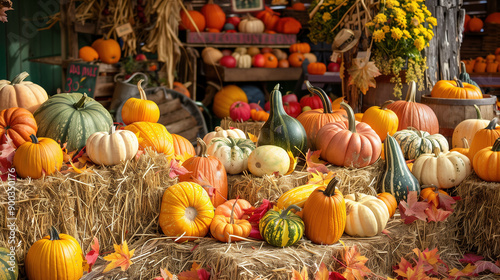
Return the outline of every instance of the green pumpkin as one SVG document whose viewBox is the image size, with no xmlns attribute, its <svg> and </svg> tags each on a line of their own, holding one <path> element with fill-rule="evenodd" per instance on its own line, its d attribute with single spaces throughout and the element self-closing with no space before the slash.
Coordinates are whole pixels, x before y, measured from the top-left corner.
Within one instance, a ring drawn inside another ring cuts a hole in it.
<svg viewBox="0 0 500 280">
<path fill-rule="evenodd" d="M 416 191 L 420 194 L 420 186 L 418 181 L 409 169 L 403 156 L 401 148 L 397 142 L 393 137 L 388 135 L 384 142 L 384 150 L 386 165 L 386 169 L 381 181 L 381 192 L 389 192 L 395 197 L 398 203 L 402 200 L 407 201 L 407 196 L 409 191 Z"/>
<path fill-rule="evenodd" d="M 268 119 L 262 127 L 259 134 L 257 146 L 268 145 L 273 145 L 281 147 L 287 151 L 291 151 L 295 158 L 296 157 L 306 153 L 307 141 L 307 135 L 303 126 L 298 120 L 288 115 L 283 108 L 282 95 L 279 89 L 279 84 L 277 84 L 270 95 L 270 114 Z"/>
<path fill-rule="evenodd" d="M 295 205 L 291 205 L 284 210 L 275 211 L 270 209 L 259 222 L 259 231 L 261 235 L 270 245 L 278 247 L 284 247 L 291 246 L 301 239 L 304 233 L 305 227 L 304 223 L 300 217 L 289 210 L 294 209 L 300 212 L 301 208 Z"/>
<path fill-rule="evenodd" d="M 460 69 L 461 73 L 459 74 L 458 79 L 463 82 L 471 84 L 479 88 L 480 88 L 478 84 L 473 80 L 471 79 L 469 74 L 466 71 L 466 67 L 464 62 L 462 60 L 460 63 Z"/>
<path fill-rule="evenodd" d="M 10 260 L 10 256 L 7 254 L 10 254 L 10 250 L 6 248 L 2 247 L 0 247 L 0 279 L 3 280 L 13 280 L 17 279 L 18 275 L 18 268 L 17 261 L 13 261 L 15 262 L 14 268 L 8 263 L 12 260 Z"/>
<path fill-rule="evenodd" d="M 409 160 L 416 159 L 422 154 L 429 154 L 434 152 L 434 148 L 438 147 L 441 152 L 445 152 L 449 151 L 449 145 L 447 139 L 443 135 L 439 134 L 435 134 L 431 135 L 427 132 L 418 130 L 410 127 L 407 129 L 396 132 L 393 136 L 400 146 L 402 150 L 405 159 Z"/>
<path fill-rule="evenodd" d="M 67 148 L 68 152 L 81 149 L 86 145 L 86 141 L 94 132 L 107 132 L 113 123 L 112 117 L 106 109 L 99 103 L 93 99 L 79 93 L 64 93 L 54 95 L 45 102 L 33 113 L 38 126 L 37 136 L 50 138 L 56 141 L 61 141 L 61 143 L 67 143 Z"/>
</svg>

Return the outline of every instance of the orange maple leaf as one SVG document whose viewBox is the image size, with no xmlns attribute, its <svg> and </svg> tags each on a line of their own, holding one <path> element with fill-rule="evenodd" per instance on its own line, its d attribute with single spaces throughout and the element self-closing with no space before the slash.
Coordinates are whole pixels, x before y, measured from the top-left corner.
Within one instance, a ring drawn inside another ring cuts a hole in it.
<svg viewBox="0 0 500 280">
<path fill-rule="evenodd" d="M 163 279 L 166 280 L 173 280 L 174 278 L 174 276 L 166 269 L 164 269 L 160 268 L 160 272 Z"/>
<path fill-rule="evenodd" d="M 308 280 L 308 274 L 306 268 L 307 267 L 303 267 L 302 271 L 301 272 L 297 271 L 296 270 L 292 268 L 292 276 L 291 280 Z"/>
<path fill-rule="evenodd" d="M 310 177 L 312 178 L 309 179 L 307 184 L 327 185 L 336 174 L 335 172 L 331 171 L 330 171 L 326 174 L 317 171 L 313 173 L 310 173 Z"/>
<path fill-rule="evenodd" d="M 248 137 L 252 142 L 257 143 L 258 139 L 258 136 L 256 136 L 252 134 L 247 132 L 248 136 Z"/>
<path fill-rule="evenodd" d="M 298 157 L 294 157 L 291 151 L 287 151 L 287 153 L 289 157 L 290 161 L 290 165 L 288 170 L 286 174 L 284 175 L 288 175 L 292 173 L 295 169 L 298 161 Z"/>
<path fill-rule="evenodd" d="M 318 271 L 315 275 L 315 280 L 329 280 L 329 272 L 326 266 L 322 261 L 320 267 Z"/>
<path fill-rule="evenodd" d="M 129 251 L 128 246 L 126 240 L 125 242 L 124 240 L 123 245 L 118 245 L 114 244 L 113 247 L 114 245 L 115 252 L 108 255 L 104 257 L 104 260 L 108 261 L 112 261 L 106 267 L 103 272 L 105 273 L 106 272 L 118 267 L 120 267 L 122 271 L 126 271 L 133 262 L 132 263 L 131 259 L 135 251 L 135 249 Z"/>
<path fill-rule="evenodd" d="M 346 267 L 346 269 L 342 275 L 348 280 L 362 279 L 372 271 L 366 267 L 365 264 L 369 259 L 362 255 L 358 251 L 356 245 L 355 245 L 350 248 L 344 248 L 344 260 Z"/>
<path fill-rule="evenodd" d="M 71 166 L 68 170 L 69 172 L 81 174 L 82 173 L 85 171 L 87 166 L 85 164 L 83 167 L 79 168 L 74 164 L 70 161 L 69 164 Z M 77 165 L 80 165 L 78 162 Z"/>
<path fill-rule="evenodd" d="M 329 173 L 328 169 L 325 165 L 326 162 L 322 161 L 319 159 L 321 151 L 322 150 L 318 150 L 313 152 L 309 149 L 306 155 L 306 157 L 307 171 L 311 173 L 317 173 L 315 172 L 325 173 Z"/>
<path fill-rule="evenodd" d="M 449 271 L 449 275 L 453 277 L 468 276 L 472 276 L 474 271 L 476 268 L 476 266 L 472 264 L 469 263 L 464 269 L 460 270 L 459 270 L 456 268 L 454 268 Z"/>
</svg>

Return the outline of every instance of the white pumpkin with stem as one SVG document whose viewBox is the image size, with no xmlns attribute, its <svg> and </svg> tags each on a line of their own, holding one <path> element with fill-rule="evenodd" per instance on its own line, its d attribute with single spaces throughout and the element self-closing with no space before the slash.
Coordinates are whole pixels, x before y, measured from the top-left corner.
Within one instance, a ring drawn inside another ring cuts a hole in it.
<svg viewBox="0 0 500 280">
<path fill-rule="evenodd" d="M 469 174 L 470 176 L 472 170 L 471 163 L 468 157 L 458 152 L 453 151 L 451 152 L 441 152 L 439 148 L 434 148 L 434 154 L 424 154 L 417 158 L 414 163 L 412 169 L 412 173 L 418 180 L 421 185 L 435 185 L 442 189 L 447 189 L 459 185 Z"/>
<path fill-rule="evenodd" d="M 248 13 L 240 23 L 239 22 L 238 28 L 239 32 L 246 33 L 263 33 L 265 29 L 265 26 L 263 22 L 259 19 L 254 17 L 249 14 Z"/>
<path fill-rule="evenodd" d="M 234 138 L 230 136 L 226 138 L 217 137 L 213 138 L 208 144 L 207 149 L 207 154 L 214 156 L 221 161 L 225 168 L 227 173 L 232 174 L 238 174 L 248 169 L 248 158 L 250 154 L 255 148 L 255 144 L 249 139 L 238 138 Z"/>
<path fill-rule="evenodd" d="M 205 143 L 209 143 L 212 139 L 213 138 L 217 137 L 228 138 L 226 137 L 241 138 L 245 139 L 247 138 L 245 134 L 242 130 L 234 128 L 235 129 L 229 129 L 225 130 L 221 127 L 217 126 L 214 131 L 208 133 L 204 136 L 203 140 Z"/>
<path fill-rule="evenodd" d="M 347 195 L 344 197 L 347 211 L 345 232 L 349 235 L 363 237 L 370 237 L 379 234 L 386 226 L 389 219 L 389 212 L 387 207 L 383 201 L 374 196 L 360 193 L 356 193 Z"/>
<path fill-rule="evenodd" d="M 132 131 L 126 130 L 115 130 L 115 126 L 111 126 L 110 132 L 96 132 L 89 137 L 86 142 L 86 152 L 90 159 L 96 164 L 111 165 L 116 165 L 124 161 L 132 159 L 138 152 L 139 145 L 137 137 Z"/>
</svg>

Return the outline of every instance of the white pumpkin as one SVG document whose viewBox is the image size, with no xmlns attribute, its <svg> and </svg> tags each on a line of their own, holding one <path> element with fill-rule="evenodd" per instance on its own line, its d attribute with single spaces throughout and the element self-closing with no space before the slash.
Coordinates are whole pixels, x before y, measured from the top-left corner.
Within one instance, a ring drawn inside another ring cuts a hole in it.
<svg viewBox="0 0 500 280">
<path fill-rule="evenodd" d="M 111 165 L 116 165 L 124 161 L 130 160 L 137 154 L 139 146 L 137 136 L 132 132 L 128 130 L 121 130 L 115 131 L 115 127 L 113 125 L 110 132 L 96 132 L 89 137 L 86 142 L 86 152 L 90 159 L 96 164 Z"/>
<path fill-rule="evenodd" d="M 238 28 L 239 32 L 248 33 L 263 33 L 265 29 L 265 25 L 264 24 L 260 19 L 250 16 L 249 16 L 240 21 Z"/>
<path fill-rule="evenodd" d="M 236 49 L 235 47 L 234 53 L 245 54 L 247 53 L 247 49 L 244 47 L 237 47 Z"/>
<path fill-rule="evenodd" d="M 246 54 L 242 54 L 238 52 L 235 52 L 231 55 L 235 58 L 237 62 L 237 68 L 251 68 L 252 64 L 252 58 L 250 55 Z"/>
<path fill-rule="evenodd" d="M 230 137 L 237 138 L 242 138 L 246 139 L 246 135 L 245 134 L 242 130 L 234 128 L 232 129 L 225 130 L 218 126 L 217 126 L 214 131 L 208 133 L 204 136 L 203 140 L 206 144 L 210 142 L 212 138 L 219 137 L 226 138 L 230 136 Z"/>
<path fill-rule="evenodd" d="M 442 189 L 447 189 L 459 185 L 467 176 L 471 174 L 472 169 L 470 161 L 468 157 L 456 151 L 448 152 L 440 152 L 438 148 L 434 149 L 434 154 L 424 154 L 417 158 L 414 163 L 412 169 L 412 173 L 418 180 L 421 185 L 435 185 Z"/>
<path fill-rule="evenodd" d="M 275 172 L 277 172 L 281 175 L 285 175 L 288 171 L 290 167 L 290 158 L 287 152 L 282 148 L 277 146 L 271 145 L 265 145 L 257 147 L 249 156 L 248 161 L 248 168 L 251 173 L 256 176 L 271 175 Z"/>
<path fill-rule="evenodd" d="M 383 201 L 374 196 L 359 193 L 347 195 L 344 197 L 347 211 L 345 232 L 349 235 L 363 237 L 370 237 L 379 234 L 386 226 L 389 219 L 389 212 L 387 207 Z"/>
<path fill-rule="evenodd" d="M 249 139 L 238 138 L 228 137 L 227 138 L 215 137 L 209 143 L 207 147 L 207 154 L 214 156 L 220 160 L 224 166 L 227 173 L 232 174 L 238 174 L 248 169 L 248 158 L 251 153 L 255 148 L 255 144 Z"/>
</svg>

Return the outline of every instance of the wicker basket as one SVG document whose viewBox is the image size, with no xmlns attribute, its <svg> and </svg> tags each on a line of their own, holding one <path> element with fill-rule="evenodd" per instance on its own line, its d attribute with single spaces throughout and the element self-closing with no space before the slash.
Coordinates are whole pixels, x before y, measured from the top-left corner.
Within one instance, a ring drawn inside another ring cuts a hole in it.
<svg viewBox="0 0 500 280">
<path fill-rule="evenodd" d="M 237 128 L 241 130 L 247 134 L 249 133 L 254 135 L 257 136 L 259 135 L 261 129 L 265 122 L 245 121 L 247 122 L 236 122 L 229 118 L 224 118 L 221 122 L 220 126 L 224 129 L 228 129 L 231 127 Z"/>
</svg>

